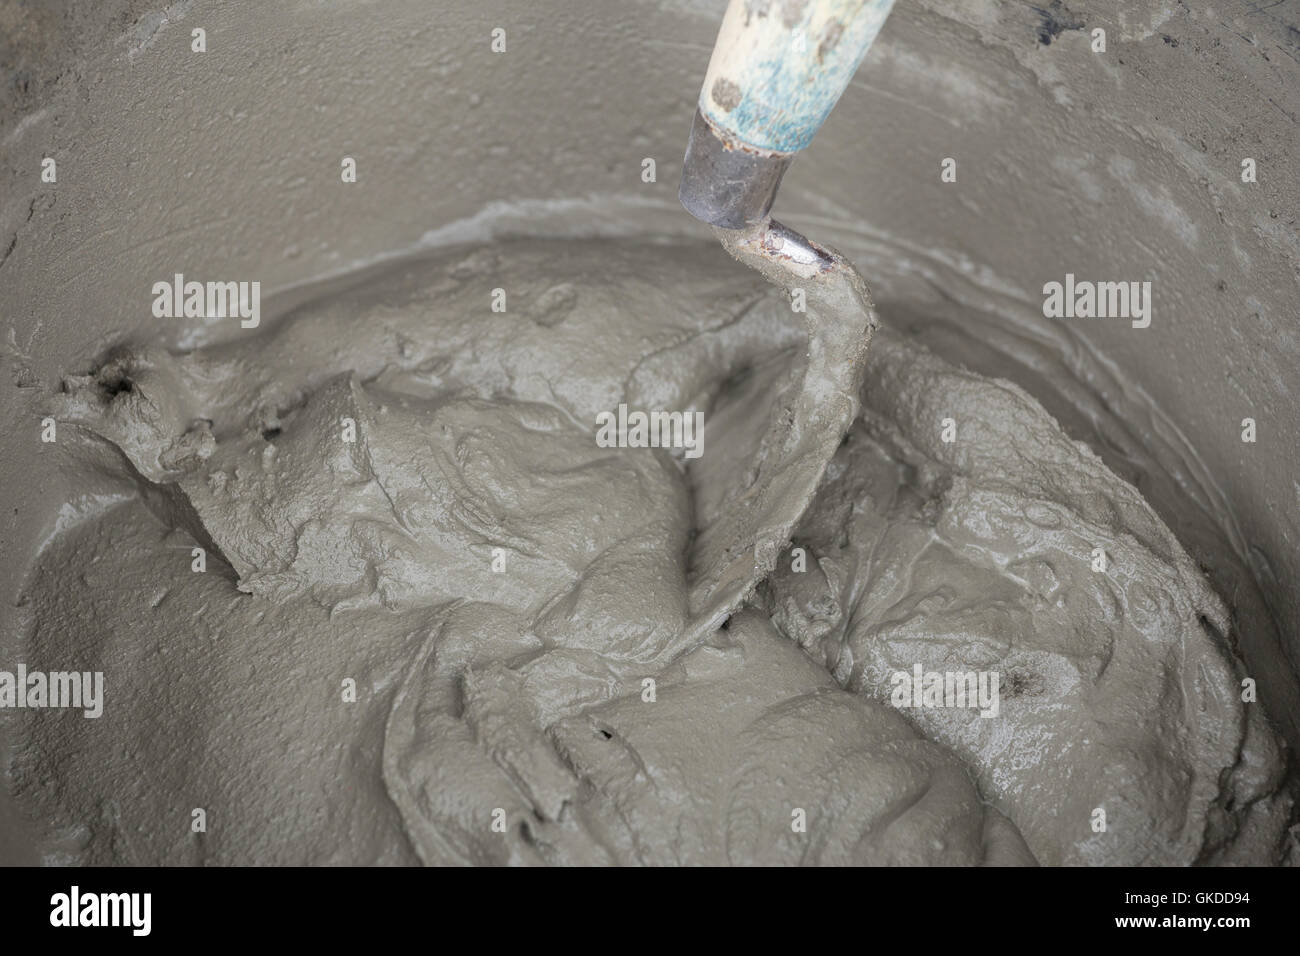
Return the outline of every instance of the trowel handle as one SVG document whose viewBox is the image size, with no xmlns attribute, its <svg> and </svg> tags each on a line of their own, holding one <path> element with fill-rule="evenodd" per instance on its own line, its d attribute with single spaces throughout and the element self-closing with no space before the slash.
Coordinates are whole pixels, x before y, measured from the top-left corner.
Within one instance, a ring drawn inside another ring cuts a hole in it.
<svg viewBox="0 0 1300 956">
<path fill-rule="evenodd" d="M 723 19 L 699 99 L 699 109 L 715 127 L 744 145 L 772 152 L 795 153 L 808 146 L 845 89 L 888 16 L 895 0 L 731 0 Z"/>
<path fill-rule="evenodd" d="M 807 147 L 845 89 L 892 8 L 894 0 L 731 0 L 723 19 L 700 96 L 684 164 L 679 197 L 689 213 L 708 224 L 737 230 L 761 221 L 770 209 L 782 177 L 795 153 Z"/>
</svg>

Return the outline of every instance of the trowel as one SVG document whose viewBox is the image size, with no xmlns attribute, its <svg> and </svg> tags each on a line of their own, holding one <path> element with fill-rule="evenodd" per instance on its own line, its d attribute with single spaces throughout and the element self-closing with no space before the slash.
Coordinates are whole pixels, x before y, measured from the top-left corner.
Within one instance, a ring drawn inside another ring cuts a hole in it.
<svg viewBox="0 0 1300 956">
<path fill-rule="evenodd" d="M 712 226 L 734 231 L 756 226 L 767 218 L 782 180 L 797 153 L 808 147 L 852 78 L 886 20 L 895 0 L 731 0 L 723 19 L 699 97 L 689 140 L 678 197 L 694 217 Z"/>
<path fill-rule="evenodd" d="M 699 632 L 720 626 L 774 568 L 841 441 L 857 414 L 867 346 L 878 323 L 865 283 L 847 259 L 769 218 L 777 191 L 795 156 L 809 145 L 852 78 L 893 7 L 893 0 L 731 0 L 723 19 L 699 97 L 684 162 L 678 198 L 693 216 L 711 226 L 729 253 L 787 291 L 794 312 L 801 312 L 808 339 L 805 355 L 793 357 L 787 374 L 772 378 L 771 388 L 736 392 L 709 413 L 722 435 L 709 439 L 722 461 L 750 461 L 752 466 L 733 474 L 710 473 L 707 462 L 696 472 L 724 493 L 697 494 L 697 536 L 692 547 L 690 604 Z M 762 428 L 743 427 L 761 412 L 768 416 Z"/>
</svg>

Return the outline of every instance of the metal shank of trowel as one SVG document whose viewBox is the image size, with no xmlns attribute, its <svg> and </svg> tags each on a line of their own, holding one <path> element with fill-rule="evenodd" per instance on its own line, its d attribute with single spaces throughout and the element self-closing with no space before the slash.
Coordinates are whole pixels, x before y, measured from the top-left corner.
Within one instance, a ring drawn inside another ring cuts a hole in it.
<svg viewBox="0 0 1300 956">
<path fill-rule="evenodd" d="M 782 178 L 796 153 L 808 146 L 852 78 L 892 8 L 894 0 L 731 0 L 723 19 L 701 91 L 684 162 L 679 198 L 689 212 L 704 223 L 737 230 L 761 221 L 770 211 Z"/>
</svg>

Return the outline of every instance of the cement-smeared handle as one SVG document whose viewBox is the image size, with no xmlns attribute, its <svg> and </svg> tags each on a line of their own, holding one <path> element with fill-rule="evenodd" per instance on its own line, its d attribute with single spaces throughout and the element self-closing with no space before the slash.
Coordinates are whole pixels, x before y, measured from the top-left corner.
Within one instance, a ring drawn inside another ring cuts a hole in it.
<svg viewBox="0 0 1300 956">
<path fill-rule="evenodd" d="M 764 151 L 792 154 L 807 147 L 848 84 L 893 7 L 894 0 L 731 0 L 721 26 L 699 101 L 699 110 L 711 123 L 733 140 Z"/>
</svg>

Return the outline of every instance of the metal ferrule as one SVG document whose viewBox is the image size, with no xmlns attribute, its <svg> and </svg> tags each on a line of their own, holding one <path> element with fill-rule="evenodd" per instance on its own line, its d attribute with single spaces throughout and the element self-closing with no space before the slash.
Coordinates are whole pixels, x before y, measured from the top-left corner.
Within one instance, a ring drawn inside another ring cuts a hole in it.
<svg viewBox="0 0 1300 956">
<path fill-rule="evenodd" d="M 794 155 L 764 151 L 728 141 L 697 108 L 687 146 L 678 198 L 689 213 L 705 223 L 727 229 L 741 229 L 760 223 L 770 211 L 783 177 Z"/>
</svg>

